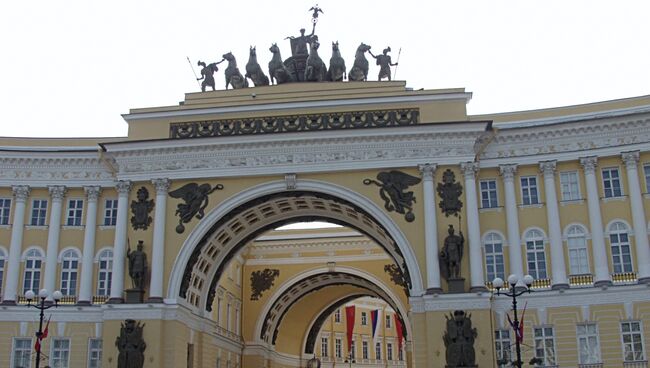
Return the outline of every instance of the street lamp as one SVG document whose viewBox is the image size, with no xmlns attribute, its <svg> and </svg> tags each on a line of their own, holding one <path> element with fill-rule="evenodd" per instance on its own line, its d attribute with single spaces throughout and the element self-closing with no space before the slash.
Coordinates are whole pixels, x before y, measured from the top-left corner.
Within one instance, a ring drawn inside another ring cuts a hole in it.
<svg viewBox="0 0 650 368">
<path fill-rule="evenodd" d="M 523 294 L 532 292 L 531 287 L 534 281 L 533 277 L 529 275 L 524 276 L 523 280 L 526 286 L 524 290 L 517 291 L 516 285 L 519 281 L 519 279 L 516 275 L 512 274 L 508 277 L 507 281 L 509 285 L 508 291 L 504 292 L 499 291 L 504 287 L 504 280 L 498 277 L 493 280 L 492 284 L 496 291 L 496 295 L 502 295 L 512 297 L 512 307 L 514 314 L 513 328 L 515 333 L 515 340 L 517 360 L 513 362 L 513 366 L 520 368 L 522 367 L 520 344 L 517 334 L 519 330 L 519 322 L 517 314 L 517 297 Z"/>
<path fill-rule="evenodd" d="M 38 294 L 38 298 L 40 298 L 40 303 L 32 304 L 32 299 L 33 301 L 36 295 L 32 290 L 28 290 L 25 294 L 25 297 L 28 302 L 27 307 L 33 307 L 40 310 L 40 317 L 39 328 L 36 334 L 37 339 L 40 343 L 40 339 L 43 334 L 42 327 L 43 329 L 44 311 L 53 307 L 58 307 L 58 303 L 62 297 L 62 293 L 57 290 L 53 292 L 51 296 L 54 301 L 54 304 L 46 304 L 46 299 L 49 295 L 49 292 L 45 289 L 41 289 Z M 40 361 L 41 351 L 40 346 L 36 353 L 36 368 L 40 368 Z"/>
</svg>

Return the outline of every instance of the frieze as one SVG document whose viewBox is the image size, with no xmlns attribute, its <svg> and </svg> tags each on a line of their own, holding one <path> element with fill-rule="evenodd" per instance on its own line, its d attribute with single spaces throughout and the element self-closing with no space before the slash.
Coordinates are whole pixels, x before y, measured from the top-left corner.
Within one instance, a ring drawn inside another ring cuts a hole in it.
<svg viewBox="0 0 650 368">
<path fill-rule="evenodd" d="M 0 158 L 0 181 L 5 180 L 13 181 L 38 182 L 45 182 L 49 184 L 53 181 L 64 181 L 68 182 L 77 180 L 82 181 L 110 181 L 114 179 L 112 174 L 100 160 L 96 158 L 84 157 L 56 157 L 46 158 L 32 157 L 32 153 L 28 153 L 23 156 L 9 157 L 4 157 Z"/>
</svg>

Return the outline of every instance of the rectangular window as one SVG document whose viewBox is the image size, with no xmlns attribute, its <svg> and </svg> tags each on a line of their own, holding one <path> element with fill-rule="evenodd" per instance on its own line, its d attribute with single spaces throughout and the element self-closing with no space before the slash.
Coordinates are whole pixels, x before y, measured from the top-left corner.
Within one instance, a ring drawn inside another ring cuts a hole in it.
<svg viewBox="0 0 650 368">
<path fill-rule="evenodd" d="M 83 199 L 72 199 L 68 201 L 68 209 L 66 222 L 66 226 L 82 226 Z"/>
<path fill-rule="evenodd" d="M 379 342 L 377 342 L 375 346 L 375 359 L 377 360 L 381 360 L 381 343 Z"/>
<path fill-rule="evenodd" d="M 115 226 L 117 217 L 117 206 L 118 200 L 114 199 L 107 199 L 105 202 L 105 206 L 104 219 L 103 226 Z"/>
<path fill-rule="evenodd" d="M 32 212 L 31 216 L 30 225 L 35 226 L 45 226 L 45 222 L 47 209 L 47 205 L 48 201 L 46 200 L 33 200 L 32 205 Z"/>
<path fill-rule="evenodd" d="M 337 358 L 341 358 L 342 356 L 342 341 L 340 338 L 336 338 L 335 341 L 335 354 Z"/>
<path fill-rule="evenodd" d="M 521 177 L 522 202 L 523 205 L 539 204 L 539 200 L 537 184 L 537 178 L 534 176 L 529 176 L 527 177 Z"/>
<path fill-rule="evenodd" d="M 629 241 L 629 235 L 625 232 L 621 231 L 619 232 L 611 232 L 610 235 L 611 250 L 612 256 L 612 261 L 615 273 L 633 272 L 631 253 L 631 249 Z"/>
<path fill-rule="evenodd" d="M 618 197 L 622 196 L 621 182 L 618 168 L 604 168 L 602 171 L 604 194 L 604 198 Z"/>
<path fill-rule="evenodd" d="M 365 312 L 361 312 L 361 325 L 365 326 L 366 324 L 367 326 L 367 313 Z"/>
<path fill-rule="evenodd" d="M 554 341 L 554 333 L 552 327 L 541 327 L 537 328 L 534 328 L 535 354 L 536 357 L 542 360 L 542 365 L 550 366 L 557 365 L 556 361 Z"/>
<path fill-rule="evenodd" d="M 497 191 L 496 186 L 496 180 L 491 179 L 489 180 L 481 180 L 480 182 L 481 204 L 482 208 L 494 208 L 498 207 Z"/>
<path fill-rule="evenodd" d="M 484 246 L 487 278 L 487 280 L 492 280 L 497 277 L 504 279 L 505 275 L 504 260 L 502 245 L 500 242 L 486 242 Z"/>
<path fill-rule="evenodd" d="M 650 193 L 650 164 L 646 164 L 643 168 L 644 169 L 644 173 L 646 188 L 645 192 L 648 193 Z"/>
<path fill-rule="evenodd" d="M 587 250 L 586 239 L 583 234 L 569 234 L 567 240 L 569 255 L 570 271 L 572 275 L 587 274 L 590 272 L 588 262 L 588 254 Z"/>
<path fill-rule="evenodd" d="M 12 354 L 13 356 L 11 360 L 12 365 L 10 366 L 13 368 L 27 368 L 31 367 L 31 360 L 32 338 L 14 338 L 13 343 L 14 344 Z"/>
<path fill-rule="evenodd" d="M 321 356 L 323 357 L 327 357 L 328 355 L 328 338 L 326 337 L 322 337 L 321 340 Z"/>
<path fill-rule="evenodd" d="M 340 323 L 341 321 L 341 313 L 340 309 L 337 309 L 334 314 L 334 322 L 336 323 Z"/>
<path fill-rule="evenodd" d="M 355 359 L 356 355 L 356 345 L 354 340 L 351 341 L 351 342 L 349 355 L 351 359 Z"/>
<path fill-rule="evenodd" d="M 89 341 L 88 356 L 88 368 L 101 368 L 102 346 L 102 339 L 95 339 L 91 338 Z"/>
<path fill-rule="evenodd" d="M 42 259 L 30 258 L 25 261 L 25 266 L 23 291 L 23 295 L 30 290 L 35 291 L 37 294 L 40 289 L 40 281 L 41 267 Z"/>
<path fill-rule="evenodd" d="M 600 355 L 600 351 L 597 327 L 598 326 L 594 323 L 577 324 L 577 334 L 579 354 L 579 364 L 593 364 L 601 362 Z"/>
<path fill-rule="evenodd" d="M 528 273 L 536 279 L 547 279 L 547 274 L 544 247 L 542 239 L 532 239 L 526 241 L 526 253 L 528 269 Z"/>
<path fill-rule="evenodd" d="M 0 198 L 0 225 L 9 225 L 9 220 L 11 205 L 11 199 L 9 198 Z"/>
<path fill-rule="evenodd" d="M 53 338 L 51 348 L 51 364 L 53 368 L 69 368 L 70 344 L 70 340 L 65 338 Z"/>
<path fill-rule="evenodd" d="M 387 360 L 391 361 L 392 359 L 393 361 L 393 348 L 392 343 L 387 343 L 386 354 L 387 352 Z"/>
<path fill-rule="evenodd" d="M 79 260 L 75 257 L 66 257 L 62 260 L 61 285 L 61 291 L 63 295 L 70 296 L 76 296 L 76 291 L 78 272 L 78 266 Z"/>
<path fill-rule="evenodd" d="M 386 314 L 385 319 L 386 323 L 385 324 L 387 329 L 390 329 L 391 327 L 391 316 L 388 314 Z"/>
<path fill-rule="evenodd" d="M 562 201 L 568 201 L 581 199 L 580 194 L 578 180 L 578 171 L 571 171 L 569 172 L 560 172 L 560 183 L 562 194 Z"/>
<path fill-rule="evenodd" d="M 368 356 L 369 356 L 368 347 L 368 342 L 366 341 L 362 341 L 362 359 L 369 359 Z"/>
<path fill-rule="evenodd" d="M 495 330 L 495 347 L 497 362 L 498 367 L 502 368 L 509 367 L 512 359 L 512 350 L 509 330 Z"/>
<path fill-rule="evenodd" d="M 404 360 L 403 355 L 403 349 L 398 349 L 398 359 L 399 361 L 403 361 Z"/>
<path fill-rule="evenodd" d="M 0 250 L 0 298 L 2 294 L 2 290 L 4 271 L 5 258 L 4 252 Z"/>
<path fill-rule="evenodd" d="M 640 321 L 627 321 L 621 323 L 622 340 L 624 356 L 624 361 L 628 362 L 635 361 L 644 361 L 645 357 L 642 334 L 641 323 Z"/>
</svg>

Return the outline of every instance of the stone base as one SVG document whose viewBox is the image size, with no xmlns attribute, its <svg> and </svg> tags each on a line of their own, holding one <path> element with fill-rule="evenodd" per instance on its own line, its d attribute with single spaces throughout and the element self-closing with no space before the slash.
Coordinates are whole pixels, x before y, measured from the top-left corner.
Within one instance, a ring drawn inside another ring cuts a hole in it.
<svg viewBox="0 0 650 368">
<path fill-rule="evenodd" d="M 91 304 L 91 302 L 89 301 L 77 301 L 76 305 L 79 306 L 90 306 Z"/>
<path fill-rule="evenodd" d="M 16 301 L 12 300 L 3 300 L 0 304 L 1 305 L 10 306 L 17 305 Z"/>
<path fill-rule="evenodd" d="M 430 295 L 441 294 L 443 292 L 442 288 L 428 288 L 426 291 L 425 295 Z"/>
<path fill-rule="evenodd" d="M 150 297 L 147 299 L 147 303 L 163 303 L 163 298 L 161 297 Z"/>
<path fill-rule="evenodd" d="M 637 280 L 638 284 L 650 284 L 650 277 L 642 277 L 644 278 L 640 278 Z"/>
<path fill-rule="evenodd" d="M 603 287 L 605 288 L 613 285 L 612 281 L 610 280 L 599 280 L 601 281 L 597 281 L 594 283 L 594 287 Z"/>
<path fill-rule="evenodd" d="M 124 299 L 123 298 L 115 297 L 110 297 L 106 302 L 106 304 L 122 304 L 124 303 Z"/>
<path fill-rule="evenodd" d="M 143 303 L 144 299 L 144 295 L 145 291 L 144 290 L 136 289 L 129 289 L 125 291 L 126 294 L 126 298 L 125 303 L 128 304 L 139 304 Z"/>
<path fill-rule="evenodd" d="M 569 284 L 555 284 L 550 288 L 553 290 L 566 290 L 570 288 Z"/>
<path fill-rule="evenodd" d="M 447 280 L 448 284 L 448 293 L 465 293 L 465 279 L 463 278 L 451 278 Z"/>
<path fill-rule="evenodd" d="M 470 288 L 470 292 L 473 293 L 483 293 L 488 292 L 488 291 L 487 287 L 483 286 L 473 286 Z"/>
</svg>

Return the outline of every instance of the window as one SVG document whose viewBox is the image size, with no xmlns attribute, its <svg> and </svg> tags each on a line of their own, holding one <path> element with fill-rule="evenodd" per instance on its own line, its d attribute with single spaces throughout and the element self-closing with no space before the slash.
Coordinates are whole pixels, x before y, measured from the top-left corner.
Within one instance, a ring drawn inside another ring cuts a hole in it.
<svg viewBox="0 0 650 368">
<path fill-rule="evenodd" d="M 102 224 L 105 226 L 114 226 L 116 225 L 117 213 L 117 205 L 118 201 L 115 199 L 107 199 L 105 202 L 104 223 Z"/>
<path fill-rule="evenodd" d="M 9 220 L 11 205 L 11 199 L 7 198 L 0 198 L 0 225 L 9 225 Z"/>
<path fill-rule="evenodd" d="M 399 349 L 398 347 L 398 359 L 399 361 L 403 361 L 404 360 L 403 357 L 403 349 Z"/>
<path fill-rule="evenodd" d="M 542 360 L 542 365 L 555 365 L 556 363 L 553 327 L 540 327 L 538 328 L 534 328 L 535 354 L 536 357 Z"/>
<path fill-rule="evenodd" d="M 560 185 L 562 193 L 562 201 L 568 201 L 581 199 L 580 194 L 578 180 L 578 175 L 577 171 L 572 171 L 568 172 L 560 172 Z"/>
<path fill-rule="evenodd" d="M 646 193 L 650 193 L 650 164 L 646 164 L 643 168 L 644 168 L 644 172 L 646 187 Z"/>
<path fill-rule="evenodd" d="M 335 354 L 337 358 L 341 358 L 342 356 L 342 341 L 340 338 L 336 338 L 335 341 Z"/>
<path fill-rule="evenodd" d="M 615 273 L 632 272 L 632 264 L 627 226 L 621 222 L 614 222 L 609 229 L 609 234 L 612 257 L 612 261 Z"/>
<path fill-rule="evenodd" d="M 72 199 L 68 201 L 68 209 L 66 223 L 67 226 L 81 226 L 82 224 L 83 200 L 79 199 Z"/>
<path fill-rule="evenodd" d="M 70 342 L 70 340 L 65 338 L 52 338 L 51 357 L 51 368 L 69 368 Z"/>
<path fill-rule="evenodd" d="M 72 296 L 76 295 L 77 280 L 79 259 L 78 254 L 73 250 L 71 249 L 64 252 L 62 256 L 61 275 L 61 288 L 60 290 L 63 295 Z"/>
<path fill-rule="evenodd" d="M 491 179 L 489 180 L 481 180 L 480 182 L 481 204 L 482 208 L 494 208 L 498 207 L 497 193 L 496 184 L 496 180 Z"/>
<path fill-rule="evenodd" d="M 538 196 L 537 179 L 535 176 L 530 176 L 528 177 L 521 177 L 522 202 L 523 206 L 524 205 L 538 204 L 539 202 Z"/>
<path fill-rule="evenodd" d="M 526 233 L 525 239 L 526 243 L 526 254 L 528 269 L 528 273 L 535 279 L 546 279 L 547 277 L 545 256 L 544 249 L 544 237 L 540 230 L 531 230 Z"/>
<path fill-rule="evenodd" d="M 378 341 L 375 345 L 375 359 L 377 360 L 381 360 L 381 343 L 379 342 Z"/>
<path fill-rule="evenodd" d="M 322 337 L 321 340 L 321 356 L 323 357 L 327 357 L 328 355 L 328 338 L 326 337 Z"/>
<path fill-rule="evenodd" d="M 573 225 L 567 230 L 567 242 L 569 254 L 570 268 L 570 273 L 574 275 L 585 274 L 589 273 L 588 257 L 585 232 L 581 226 Z"/>
<path fill-rule="evenodd" d="M 386 354 L 387 352 L 387 360 L 393 360 L 393 348 L 392 343 L 387 343 Z"/>
<path fill-rule="evenodd" d="M 351 342 L 349 355 L 351 359 L 355 359 L 356 353 L 355 355 L 356 345 L 354 339 Z"/>
<path fill-rule="evenodd" d="M 340 309 L 337 309 L 334 314 L 334 322 L 336 323 L 340 323 L 341 321 L 341 313 Z"/>
<path fill-rule="evenodd" d="M 31 367 L 31 358 L 32 338 L 14 338 L 13 343 L 14 343 L 12 355 L 12 368 L 27 368 Z"/>
<path fill-rule="evenodd" d="M 579 355 L 579 363 L 584 364 L 601 363 L 597 325 L 594 323 L 577 324 L 577 332 Z"/>
<path fill-rule="evenodd" d="M 98 278 L 97 295 L 102 296 L 109 296 L 111 289 L 112 268 L 113 258 L 113 252 L 109 249 L 104 249 L 100 254 L 98 258 Z"/>
<path fill-rule="evenodd" d="M 33 200 L 32 205 L 32 213 L 31 218 L 30 225 L 35 226 L 45 226 L 45 222 L 47 209 L 47 205 L 48 201 L 46 200 Z"/>
<path fill-rule="evenodd" d="M 368 351 L 368 342 L 366 341 L 362 341 L 362 359 L 369 359 L 368 356 L 369 356 Z"/>
<path fill-rule="evenodd" d="M 388 314 L 386 314 L 385 319 L 386 322 L 385 323 L 387 329 L 390 329 L 391 327 L 391 316 Z"/>
<path fill-rule="evenodd" d="M 231 304 L 229 303 L 227 303 L 226 314 L 226 325 L 225 327 L 227 331 L 231 331 Z"/>
<path fill-rule="evenodd" d="M 602 170 L 603 182 L 604 194 L 605 198 L 616 197 L 622 196 L 621 183 L 618 168 L 606 168 Z"/>
<path fill-rule="evenodd" d="M 488 281 L 494 280 L 497 277 L 505 280 L 505 274 L 503 250 L 503 242 L 501 236 L 495 233 L 491 233 L 486 236 L 484 247 L 486 271 Z"/>
<path fill-rule="evenodd" d="M 95 339 L 91 338 L 89 341 L 88 360 L 88 368 L 101 368 L 102 346 L 102 339 Z"/>
<path fill-rule="evenodd" d="M 40 287 L 40 279 L 41 271 L 42 255 L 40 251 L 35 249 L 32 249 L 27 252 L 25 260 L 24 280 L 23 289 L 23 296 L 27 291 L 31 290 L 38 294 Z"/>
<path fill-rule="evenodd" d="M 361 312 L 361 325 L 365 326 L 366 324 L 367 326 L 367 313 L 365 312 Z"/>
<path fill-rule="evenodd" d="M 495 348 L 498 367 L 502 368 L 510 366 L 512 355 L 512 349 L 510 337 L 510 331 L 505 329 L 501 330 L 495 330 Z"/>
<path fill-rule="evenodd" d="M 641 325 L 640 321 L 630 321 L 626 322 L 622 322 L 621 325 L 622 337 L 624 356 L 624 361 L 641 361 L 645 360 L 645 357 L 643 343 Z"/>
<path fill-rule="evenodd" d="M 4 271 L 4 267 L 6 256 L 3 250 L 0 249 L 0 299 L 2 294 L 2 290 Z"/>
</svg>

